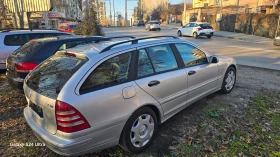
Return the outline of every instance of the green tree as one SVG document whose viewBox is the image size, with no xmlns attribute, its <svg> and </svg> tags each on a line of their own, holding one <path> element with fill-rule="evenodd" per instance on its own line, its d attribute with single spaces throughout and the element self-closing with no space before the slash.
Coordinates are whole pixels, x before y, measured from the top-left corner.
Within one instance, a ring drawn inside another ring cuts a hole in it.
<svg viewBox="0 0 280 157">
<path fill-rule="evenodd" d="M 87 10 L 86 16 L 83 20 L 83 21 L 74 31 L 75 34 L 78 35 L 89 35 L 104 36 L 104 32 L 103 32 L 98 20 L 97 16 L 96 7 L 94 6 Z"/>
</svg>

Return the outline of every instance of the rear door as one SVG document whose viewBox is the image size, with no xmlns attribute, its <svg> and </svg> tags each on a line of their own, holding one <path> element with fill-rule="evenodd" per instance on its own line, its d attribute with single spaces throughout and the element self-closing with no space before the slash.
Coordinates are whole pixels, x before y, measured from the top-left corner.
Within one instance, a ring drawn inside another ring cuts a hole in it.
<svg viewBox="0 0 280 157">
<path fill-rule="evenodd" d="M 216 64 L 212 64 L 208 62 L 207 57 L 205 53 L 199 49 L 191 45 L 183 43 L 179 43 L 181 44 L 174 44 L 181 56 L 184 62 L 185 66 L 185 72 L 187 73 L 188 81 L 187 85 L 188 89 L 187 102 L 191 102 L 196 99 L 210 92 L 215 90 L 217 87 L 218 65 Z"/>
<path fill-rule="evenodd" d="M 177 58 L 174 54 L 169 44 L 160 45 L 146 48 L 139 48 L 138 66 L 137 77 L 135 81 L 138 85 L 142 89 L 152 96 L 161 104 L 164 111 L 164 116 L 175 110 L 186 103 L 187 81 L 187 77 L 186 73 L 184 69 L 180 69 L 177 63 Z"/>
</svg>

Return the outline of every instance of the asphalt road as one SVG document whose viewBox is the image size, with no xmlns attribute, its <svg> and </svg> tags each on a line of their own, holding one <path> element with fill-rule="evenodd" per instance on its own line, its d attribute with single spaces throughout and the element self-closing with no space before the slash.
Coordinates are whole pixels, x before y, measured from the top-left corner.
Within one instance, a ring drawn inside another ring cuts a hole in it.
<svg viewBox="0 0 280 157">
<path fill-rule="evenodd" d="M 273 46 L 272 43 L 264 42 L 243 41 L 213 36 L 212 39 L 204 38 L 195 39 L 191 37 L 180 37 L 183 39 L 188 40 L 200 46 L 205 50 L 214 55 L 229 56 L 234 57 L 237 61 L 238 64 L 243 65 L 259 67 L 280 70 L 280 47 Z M 169 28 L 164 28 L 160 31 L 148 31 L 144 29 L 144 27 L 120 27 L 116 28 L 104 28 L 105 35 L 110 36 L 131 35 L 137 37 L 153 36 L 166 35 L 170 35 L 177 36 L 176 31 L 178 30 Z"/>
</svg>

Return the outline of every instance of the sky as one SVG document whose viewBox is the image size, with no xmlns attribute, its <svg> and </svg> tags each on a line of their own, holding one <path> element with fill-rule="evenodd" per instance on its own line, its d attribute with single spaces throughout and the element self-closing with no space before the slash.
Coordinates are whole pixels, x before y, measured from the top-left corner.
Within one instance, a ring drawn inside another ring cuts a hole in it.
<svg viewBox="0 0 280 157">
<path fill-rule="evenodd" d="M 122 16 L 125 17 L 125 0 L 112 0 L 111 1 L 112 17 L 113 15 L 113 1 L 114 1 L 115 7 L 115 12 L 121 12 Z M 131 19 L 133 12 L 134 7 L 138 6 L 137 5 L 138 0 L 127 0 L 127 12 L 128 20 Z M 109 16 L 110 14 L 110 9 L 109 0 L 98 0 L 100 1 L 104 1 L 106 4 L 106 15 Z M 183 2 L 185 0 L 169 0 L 169 3 L 174 4 L 178 4 Z"/>
</svg>

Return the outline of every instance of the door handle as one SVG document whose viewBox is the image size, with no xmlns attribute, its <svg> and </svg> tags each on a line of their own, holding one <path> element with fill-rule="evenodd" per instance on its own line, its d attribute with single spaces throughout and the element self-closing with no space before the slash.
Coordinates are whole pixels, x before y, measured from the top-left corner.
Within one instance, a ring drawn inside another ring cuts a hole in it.
<svg viewBox="0 0 280 157">
<path fill-rule="evenodd" d="M 161 81 L 155 80 L 151 81 L 148 83 L 149 88 L 150 87 L 155 86 L 161 83 L 159 82 Z"/>
<path fill-rule="evenodd" d="M 197 72 L 195 71 L 190 71 L 189 70 L 188 75 L 193 75 Z"/>
</svg>

